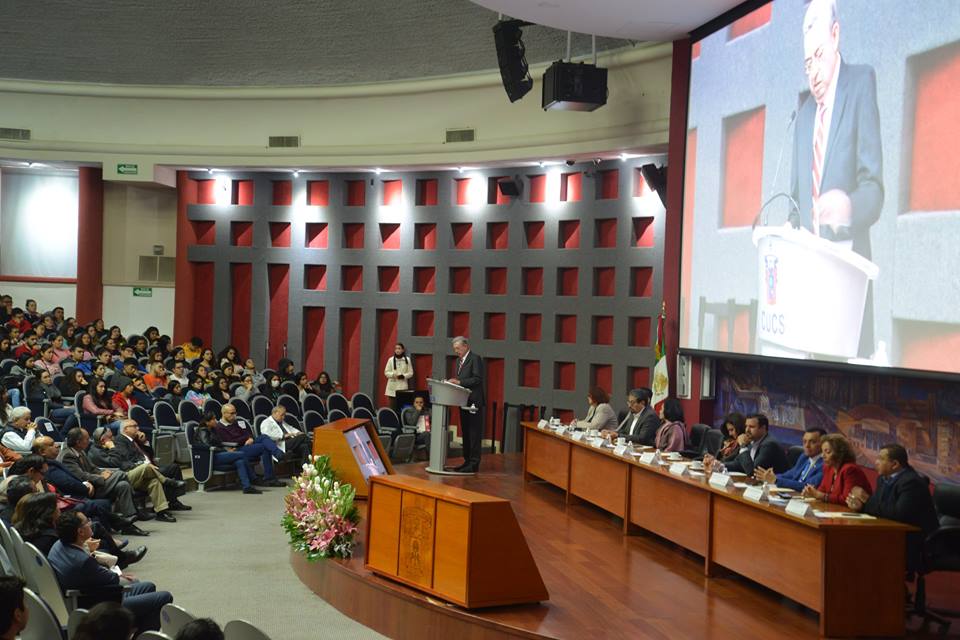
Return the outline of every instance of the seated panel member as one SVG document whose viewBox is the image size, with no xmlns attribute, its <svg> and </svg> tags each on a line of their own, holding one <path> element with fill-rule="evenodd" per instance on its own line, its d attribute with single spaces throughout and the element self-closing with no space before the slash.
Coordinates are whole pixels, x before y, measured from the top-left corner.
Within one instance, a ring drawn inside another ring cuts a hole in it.
<svg viewBox="0 0 960 640">
<path fill-rule="evenodd" d="M 658 450 L 666 452 L 679 452 L 689 448 L 690 443 L 687 428 L 684 422 L 684 415 L 679 401 L 675 398 L 666 398 L 661 408 L 660 414 L 663 419 L 663 423 L 656 432 L 655 446 Z"/>
<path fill-rule="evenodd" d="M 92 536 L 92 530 L 85 515 L 77 512 L 66 512 L 58 519 L 56 528 L 59 539 L 51 548 L 48 559 L 62 589 L 85 589 L 118 585 L 122 577 L 99 564 L 87 549 L 86 543 Z M 123 593 L 122 604 L 137 617 L 139 630 L 158 630 L 160 626 L 160 611 L 163 606 L 173 601 L 172 595 L 165 591 L 157 591 L 154 583 L 133 581 L 130 588 Z M 131 578 L 125 575 L 125 582 L 131 582 Z"/>
<path fill-rule="evenodd" d="M 627 441 L 646 446 L 654 446 L 656 434 L 661 425 L 661 419 L 650 406 L 652 391 L 648 388 L 638 388 L 630 391 L 627 396 L 628 414 L 619 425 L 616 431 L 605 430 L 602 435 L 612 437 L 624 437 Z"/>
<path fill-rule="evenodd" d="M 745 417 L 740 412 L 731 412 L 725 416 L 721 429 L 725 435 L 721 449 L 717 452 L 716 457 L 722 462 L 733 461 L 739 453 L 741 449 L 741 436 L 745 433 L 746 427 Z M 749 445 L 749 438 L 743 438 L 743 446 Z"/>
<path fill-rule="evenodd" d="M 837 434 L 829 434 L 821 439 L 821 449 L 823 458 L 824 474 L 820 484 L 816 487 L 809 484 L 803 489 L 803 496 L 816 498 L 817 500 L 834 504 L 845 504 L 847 496 L 854 487 L 860 487 L 868 496 L 871 491 L 869 482 L 863 470 L 856 462 L 856 457 L 851 446 L 844 436 Z"/>
<path fill-rule="evenodd" d="M 821 452 L 821 438 L 826 435 L 826 431 L 818 427 L 812 427 L 805 430 L 802 442 L 804 452 L 790 470 L 779 474 L 775 473 L 773 469 L 757 467 L 753 476 L 758 480 L 773 484 L 780 488 L 788 488 L 800 491 L 808 484 L 818 486 L 822 480 L 823 472 L 823 460 Z"/>
<path fill-rule="evenodd" d="M 747 416 L 745 432 L 742 438 L 745 442 L 736 458 L 729 462 L 719 462 L 714 456 L 708 455 L 704 456 L 704 466 L 716 470 L 725 470 L 729 472 L 738 472 L 752 475 L 757 467 L 772 468 L 776 474 L 786 471 L 789 465 L 783 447 L 769 432 L 769 422 L 766 416 L 758 413 Z"/>
<path fill-rule="evenodd" d="M 913 525 L 921 531 L 908 533 L 906 538 L 907 550 L 907 571 L 915 571 L 921 567 L 924 539 L 939 526 L 937 514 L 929 489 L 929 480 L 909 465 L 907 451 L 901 444 L 889 444 L 881 448 L 875 464 L 879 476 L 876 493 L 870 495 L 859 486 L 853 487 L 846 499 L 847 506 L 854 511 Z"/>
<path fill-rule="evenodd" d="M 590 389 L 587 396 L 589 407 L 585 420 L 577 420 L 577 426 L 585 429 L 608 430 L 614 431 L 618 428 L 617 417 L 615 412 L 609 403 L 609 396 L 606 391 L 598 386 L 590 387 Z"/>
</svg>

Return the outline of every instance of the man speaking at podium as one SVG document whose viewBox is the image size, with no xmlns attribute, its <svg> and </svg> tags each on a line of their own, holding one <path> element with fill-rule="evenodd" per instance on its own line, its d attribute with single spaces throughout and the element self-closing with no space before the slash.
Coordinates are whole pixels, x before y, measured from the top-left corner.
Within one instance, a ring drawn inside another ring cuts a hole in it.
<svg viewBox="0 0 960 640">
<path fill-rule="evenodd" d="M 799 108 L 794 138 L 791 184 L 792 194 L 799 208 L 800 225 L 818 236 L 838 242 L 852 242 L 851 250 L 871 260 L 869 229 L 878 220 L 883 202 L 882 155 L 875 72 L 871 66 L 849 64 L 842 59 L 839 49 L 840 29 L 835 0 L 811 0 L 805 14 L 803 24 L 804 67 L 811 93 Z M 873 354 L 872 291 L 868 290 L 860 342 L 860 355 L 867 358 Z"/>
<path fill-rule="evenodd" d="M 474 414 L 464 408 L 460 410 L 463 445 L 464 463 L 454 471 L 473 473 L 478 472 L 481 454 L 481 443 L 484 421 L 484 365 L 481 357 L 471 351 L 466 337 L 458 336 L 452 340 L 452 348 L 457 356 L 456 375 L 447 381 L 469 389 L 468 406 L 473 406 L 477 409 Z"/>
</svg>

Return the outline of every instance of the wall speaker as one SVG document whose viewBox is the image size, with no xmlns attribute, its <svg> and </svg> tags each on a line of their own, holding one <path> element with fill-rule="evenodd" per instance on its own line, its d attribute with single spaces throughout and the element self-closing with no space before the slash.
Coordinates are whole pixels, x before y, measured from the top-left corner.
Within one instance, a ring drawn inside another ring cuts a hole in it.
<svg viewBox="0 0 960 640">
<path fill-rule="evenodd" d="M 500 72 L 504 88 L 511 102 L 515 102 L 525 95 L 532 89 L 533 83 L 525 57 L 525 49 L 522 39 L 522 27 L 531 24 L 520 20 L 505 20 L 497 23 L 493 28 L 496 49 Z"/>
<path fill-rule="evenodd" d="M 521 186 L 518 180 L 508 178 L 502 178 L 497 181 L 497 185 L 499 190 L 502 195 L 512 197 L 518 197 L 521 193 Z"/>
<path fill-rule="evenodd" d="M 549 110 L 593 111 L 607 103 L 607 69 L 584 63 L 575 63 L 556 61 L 546 71 L 543 77 L 542 100 L 542 109 Z"/>
<path fill-rule="evenodd" d="M 641 174 L 644 180 L 651 189 L 655 190 L 665 208 L 667 204 L 667 166 L 659 167 L 653 164 L 645 164 L 640 167 Z"/>
</svg>

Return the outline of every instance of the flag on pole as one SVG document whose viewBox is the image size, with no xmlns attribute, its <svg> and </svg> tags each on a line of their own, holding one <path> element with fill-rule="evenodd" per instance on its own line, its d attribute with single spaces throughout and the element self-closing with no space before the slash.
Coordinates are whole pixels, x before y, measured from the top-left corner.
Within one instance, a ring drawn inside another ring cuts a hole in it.
<svg viewBox="0 0 960 640">
<path fill-rule="evenodd" d="M 654 410 L 659 411 L 661 404 L 669 396 L 669 376 L 666 355 L 665 326 L 665 301 L 662 305 L 661 313 L 658 318 L 657 329 L 657 338 L 655 346 L 655 363 L 653 372 L 652 395 L 652 403 Z"/>
</svg>

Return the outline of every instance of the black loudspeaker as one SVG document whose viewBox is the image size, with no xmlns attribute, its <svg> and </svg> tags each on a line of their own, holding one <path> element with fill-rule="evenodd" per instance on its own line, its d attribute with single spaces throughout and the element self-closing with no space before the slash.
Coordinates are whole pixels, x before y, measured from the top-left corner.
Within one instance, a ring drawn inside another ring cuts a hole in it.
<svg viewBox="0 0 960 640">
<path fill-rule="evenodd" d="M 507 178 L 497 180 L 497 183 L 500 193 L 505 196 L 514 197 L 520 196 L 521 191 L 519 182 L 513 179 Z"/>
<path fill-rule="evenodd" d="M 556 110 L 592 111 L 607 103 L 607 69 L 599 68 L 592 64 L 557 61 L 548 68 L 543 77 L 542 108 Z"/>
<path fill-rule="evenodd" d="M 667 166 L 657 168 L 655 164 L 645 164 L 640 167 L 641 174 L 644 180 L 651 189 L 655 190 L 660 198 L 665 208 L 667 204 Z"/>
<path fill-rule="evenodd" d="M 525 49 L 522 39 L 522 27 L 531 24 L 520 20 L 507 20 L 498 22 L 493 28 L 496 49 L 503 86 L 511 102 L 517 101 L 529 92 L 533 85 L 533 80 L 529 73 L 528 65 L 525 59 Z"/>
</svg>

